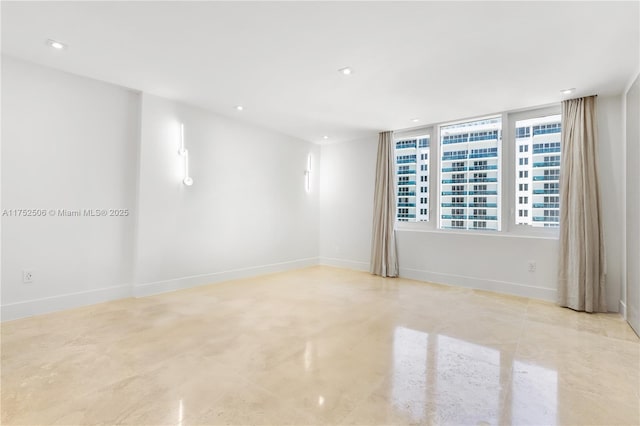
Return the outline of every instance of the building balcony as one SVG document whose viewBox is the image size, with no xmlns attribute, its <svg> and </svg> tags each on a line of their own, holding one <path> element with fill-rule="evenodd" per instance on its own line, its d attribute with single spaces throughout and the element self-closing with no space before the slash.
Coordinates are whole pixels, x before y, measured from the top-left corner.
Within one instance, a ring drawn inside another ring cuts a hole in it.
<svg viewBox="0 0 640 426">
<path fill-rule="evenodd" d="M 465 154 L 460 154 L 462 155 L 443 156 L 442 159 L 444 161 L 463 160 L 467 159 L 467 155 Z"/>
<path fill-rule="evenodd" d="M 489 183 L 493 182 L 493 183 L 497 182 L 497 178 L 472 178 L 468 180 L 471 183 L 478 183 L 489 182 Z"/>
<path fill-rule="evenodd" d="M 416 215 L 414 214 L 398 214 L 397 217 L 398 218 L 400 219 L 405 218 L 415 219 Z"/>
<path fill-rule="evenodd" d="M 466 219 L 466 215 L 441 215 L 441 218 L 444 219 L 448 219 L 461 220 Z"/>
<path fill-rule="evenodd" d="M 400 159 L 395 161 L 397 162 L 395 163 L 400 164 L 416 164 L 416 159 Z"/>
<path fill-rule="evenodd" d="M 559 181 L 559 176 L 549 175 L 551 176 L 535 176 L 533 177 L 533 181 Z"/>
<path fill-rule="evenodd" d="M 465 207 L 468 205 L 465 203 L 441 203 L 441 206 L 444 207 Z"/>
<path fill-rule="evenodd" d="M 560 165 L 560 161 L 552 161 L 548 162 L 534 162 L 533 165 L 534 168 L 553 167 L 559 167 Z"/>
<path fill-rule="evenodd" d="M 555 209 L 557 209 L 560 207 L 559 203 L 533 203 L 533 208 Z"/>
<path fill-rule="evenodd" d="M 469 220 L 480 220 L 493 221 L 497 221 L 497 216 L 479 215 L 470 215 L 468 216 Z"/>
<path fill-rule="evenodd" d="M 497 195 L 497 190 L 478 190 L 474 191 L 469 191 L 468 194 L 471 195 Z"/>
<path fill-rule="evenodd" d="M 549 134 L 556 133 L 560 133 L 561 131 L 560 127 L 553 127 L 555 128 L 537 129 L 534 128 L 534 136 L 536 135 Z"/>
<path fill-rule="evenodd" d="M 533 194 L 544 194 L 559 195 L 559 189 L 534 189 L 533 192 Z"/>
<path fill-rule="evenodd" d="M 480 170 L 497 170 L 497 165 L 484 165 L 480 166 L 471 166 L 470 165 L 469 170 L 473 171 Z"/>
<path fill-rule="evenodd" d="M 405 144 L 396 144 L 396 150 L 407 149 L 415 149 L 417 146 L 415 142 L 411 143 Z"/>
<path fill-rule="evenodd" d="M 441 181 L 444 184 L 452 184 L 463 183 L 467 183 L 467 179 L 446 179 Z"/>
<path fill-rule="evenodd" d="M 486 153 L 470 154 L 469 157 L 470 159 L 475 158 L 497 158 L 498 155 L 497 152 L 488 152 L 490 153 Z"/>
<path fill-rule="evenodd" d="M 555 223 L 559 223 L 559 217 L 536 216 L 533 217 L 533 218 L 534 223 L 535 222 L 544 222 Z"/>
<path fill-rule="evenodd" d="M 443 195 L 467 195 L 467 191 L 444 191 L 440 194 Z"/>
<path fill-rule="evenodd" d="M 402 171 L 397 171 L 397 174 L 400 175 L 405 175 L 416 174 L 416 170 L 400 170 Z"/>
<path fill-rule="evenodd" d="M 543 148 L 533 149 L 533 153 L 534 155 L 538 154 L 555 153 L 560 153 L 560 148 L 558 147 L 556 148 Z"/>
<path fill-rule="evenodd" d="M 405 192 L 399 192 L 398 191 L 397 196 L 403 197 L 401 196 L 415 196 L 415 191 L 409 191 Z"/>
<path fill-rule="evenodd" d="M 466 167 L 450 167 L 448 168 L 443 168 L 440 170 L 444 173 L 451 172 L 461 172 L 466 171 L 469 169 Z"/>
<path fill-rule="evenodd" d="M 497 203 L 471 203 L 470 202 L 469 207 L 480 207 L 493 208 L 497 208 Z"/>
<path fill-rule="evenodd" d="M 416 183 L 416 181 L 399 181 L 398 184 L 399 185 L 401 186 L 406 185 L 415 185 Z"/>
<path fill-rule="evenodd" d="M 400 207 L 414 207 L 417 205 L 414 203 L 398 203 L 397 206 Z"/>
</svg>

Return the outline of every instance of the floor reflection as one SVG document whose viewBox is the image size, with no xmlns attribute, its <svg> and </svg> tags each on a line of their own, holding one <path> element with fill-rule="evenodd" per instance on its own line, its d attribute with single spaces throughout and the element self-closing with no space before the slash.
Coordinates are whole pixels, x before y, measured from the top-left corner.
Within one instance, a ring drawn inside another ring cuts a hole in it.
<svg viewBox="0 0 640 426">
<path fill-rule="evenodd" d="M 426 417 L 427 396 L 425 392 L 427 388 L 427 375 L 429 334 L 403 327 L 399 327 L 394 330 L 393 351 L 393 375 L 392 402 L 398 411 L 404 411 L 412 421 L 420 421 Z"/>
<path fill-rule="evenodd" d="M 511 405 L 511 422 L 519 424 L 537 424 L 552 425 L 557 423 L 558 371 L 519 361 L 514 361 L 513 366 L 512 394 Z"/>
<path fill-rule="evenodd" d="M 444 419 L 455 416 L 457 422 L 467 424 L 481 422 L 492 424 L 497 424 L 500 418 L 501 406 L 501 356 L 498 350 L 475 344 L 443 335 L 438 335 L 436 386 L 438 399 L 435 404 L 436 414 L 436 419 Z"/>
<path fill-rule="evenodd" d="M 515 360 L 508 354 L 501 354 L 500 350 L 444 335 L 432 334 L 404 327 L 397 327 L 394 332 L 393 347 L 393 369 L 391 399 L 395 410 L 411 422 L 470 424 L 498 424 L 503 422 L 516 423 L 554 424 L 556 420 L 558 375 L 556 371 Z"/>
</svg>

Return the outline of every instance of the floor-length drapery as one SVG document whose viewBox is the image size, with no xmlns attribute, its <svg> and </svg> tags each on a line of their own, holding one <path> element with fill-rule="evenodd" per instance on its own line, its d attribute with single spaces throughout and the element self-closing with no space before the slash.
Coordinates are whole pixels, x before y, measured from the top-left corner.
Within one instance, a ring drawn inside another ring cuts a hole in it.
<svg viewBox="0 0 640 426">
<path fill-rule="evenodd" d="M 385 277 L 398 277 L 398 265 L 394 232 L 396 200 L 394 176 L 394 152 L 392 131 L 379 133 L 374 200 L 373 225 L 370 269 L 371 273 Z"/>
<path fill-rule="evenodd" d="M 560 305 L 576 310 L 591 312 L 606 312 L 605 276 L 606 270 L 603 231 L 598 180 L 597 153 L 596 96 L 563 101 L 562 107 L 562 123 L 560 195 L 560 244 L 558 280 L 558 301 Z"/>
</svg>

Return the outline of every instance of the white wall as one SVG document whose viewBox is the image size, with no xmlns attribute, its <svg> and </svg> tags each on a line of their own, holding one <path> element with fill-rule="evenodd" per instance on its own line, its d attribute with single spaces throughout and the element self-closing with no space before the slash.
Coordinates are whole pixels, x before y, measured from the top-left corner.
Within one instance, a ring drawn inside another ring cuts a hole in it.
<svg viewBox="0 0 640 426">
<path fill-rule="evenodd" d="M 558 239 L 525 237 L 512 235 L 481 235 L 461 232 L 397 230 L 397 244 L 401 276 L 421 280 L 478 288 L 555 301 L 556 289 Z M 370 253 L 373 189 L 377 144 L 377 136 L 367 139 L 322 147 L 321 241 L 320 252 L 321 263 L 367 270 Z M 608 275 L 607 298 L 610 310 L 617 312 L 621 293 L 622 277 L 622 239 L 624 231 L 622 226 L 624 146 L 621 135 L 621 96 L 599 98 L 600 171 L 602 187 L 607 251 Z M 536 273 L 528 272 L 528 261 L 536 261 Z"/>
<path fill-rule="evenodd" d="M 308 154 L 312 153 L 313 163 L 312 170 L 319 170 L 319 147 L 279 133 L 252 126 L 193 107 L 145 94 L 142 103 L 142 124 L 136 285 L 134 293 L 140 295 L 249 275 L 315 264 L 318 256 L 318 173 L 313 173 L 312 192 L 306 193 L 304 175 Z M 191 174 L 195 183 L 190 187 L 183 185 L 183 160 L 178 154 L 180 121 L 185 125 L 185 145 L 189 152 Z"/>
<path fill-rule="evenodd" d="M 378 137 L 374 134 L 370 137 L 349 142 L 324 145 L 321 148 L 320 243 L 320 260 L 323 264 L 368 271 L 369 267 L 373 201 L 377 144 Z"/>
<path fill-rule="evenodd" d="M 618 313 L 622 296 L 623 280 L 624 232 L 624 216 L 625 196 L 624 189 L 625 149 L 623 136 L 622 105 L 622 96 L 611 96 L 607 97 L 599 96 L 597 100 L 598 107 L 599 163 L 600 190 L 603 216 L 607 271 L 606 279 L 607 285 L 607 309 Z"/>
<path fill-rule="evenodd" d="M 129 295 L 132 279 L 137 150 L 139 118 L 139 95 L 126 89 L 23 62 L 7 57 L 2 57 L 2 209 L 129 209 L 131 215 L 127 217 L 21 217 L 2 217 L 2 319 L 15 318 Z M 34 283 L 23 284 L 22 269 L 33 269 Z"/>
<path fill-rule="evenodd" d="M 2 209 L 129 209 L 128 217 L 2 217 L 2 320 L 7 320 L 135 295 L 142 295 L 318 263 L 319 146 L 295 138 L 181 104 L 3 56 L 2 71 Z M 194 185 L 188 188 L 182 184 L 183 162 L 179 154 L 178 122 L 184 122 Z M 308 154 L 313 154 L 311 193 L 305 191 L 305 175 Z M 22 269 L 34 271 L 34 283 L 22 284 Z"/>
<path fill-rule="evenodd" d="M 625 104 L 626 144 L 626 242 L 625 250 L 626 260 L 626 307 L 627 319 L 634 329 L 640 335 L 640 183 L 640 126 L 639 122 L 640 112 L 640 75 L 638 75 L 626 94 Z"/>
</svg>

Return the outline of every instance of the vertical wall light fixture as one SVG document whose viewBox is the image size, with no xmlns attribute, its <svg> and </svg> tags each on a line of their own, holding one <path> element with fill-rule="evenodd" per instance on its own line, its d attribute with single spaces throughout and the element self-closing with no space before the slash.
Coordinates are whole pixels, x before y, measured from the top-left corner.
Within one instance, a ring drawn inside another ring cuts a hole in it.
<svg viewBox="0 0 640 426">
<path fill-rule="evenodd" d="M 311 154 L 309 154 L 307 158 L 307 165 L 304 175 L 305 173 L 305 186 L 306 192 L 310 192 L 311 186 Z"/>
<path fill-rule="evenodd" d="M 178 152 L 180 155 L 184 157 L 184 176 L 183 183 L 188 186 L 191 186 L 193 183 L 193 179 L 189 175 L 189 154 L 187 149 L 185 149 L 184 140 L 184 125 L 185 124 L 181 123 L 180 128 L 180 148 Z"/>
</svg>

